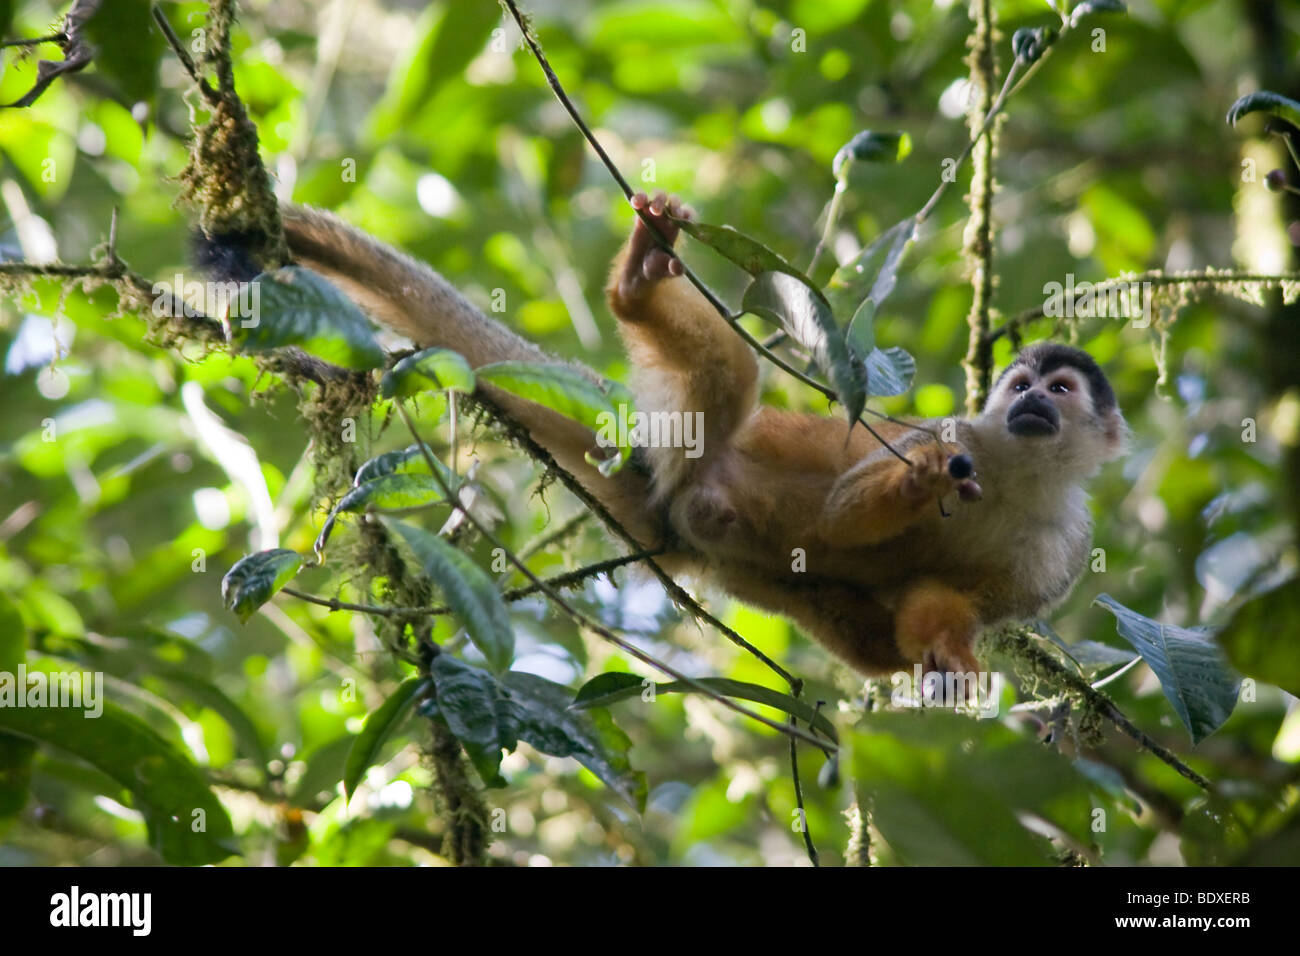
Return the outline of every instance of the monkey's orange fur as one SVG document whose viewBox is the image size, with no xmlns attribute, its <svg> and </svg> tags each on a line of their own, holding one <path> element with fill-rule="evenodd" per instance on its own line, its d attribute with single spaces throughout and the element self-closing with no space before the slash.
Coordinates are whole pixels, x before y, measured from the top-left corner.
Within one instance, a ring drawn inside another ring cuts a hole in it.
<svg viewBox="0 0 1300 956">
<path fill-rule="evenodd" d="M 1092 532 L 1082 483 L 1121 448 L 1124 425 L 1104 376 L 1084 353 L 1058 347 L 1027 349 L 998 384 L 979 418 L 953 421 L 946 444 L 905 425 L 881 423 L 876 430 L 912 462 L 900 461 L 865 430 L 831 418 L 758 406 L 758 366 L 753 352 L 680 273 L 680 264 L 654 244 L 639 221 L 613 267 L 608 295 L 634 368 L 638 411 L 703 413 L 703 454 L 691 459 L 679 448 L 645 448 L 647 470 L 630 467 L 607 479 L 584 459 L 596 447 L 593 432 L 551 411 L 485 386 L 484 391 L 507 410 L 645 546 L 666 545 L 665 568 L 707 577 L 739 599 L 795 620 L 823 645 L 863 673 L 880 673 L 919 662 L 941 670 L 977 670 L 971 646 L 980 627 L 1009 618 L 1036 615 L 1065 596 L 1085 564 Z M 452 347 L 476 366 L 500 360 L 549 361 L 547 356 L 474 308 L 435 272 L 322 212 L 286 206 L 285 230 L 296 259 L 332 279 L 380 321 L 424 346 Z M 962 501 L 947 462 L 958 452 L 974 459 L 982 500 Z M 669 239 L 677 234 L 670 213 L 690 215 L 661 198 L 636 200 Z"/>
</svg>

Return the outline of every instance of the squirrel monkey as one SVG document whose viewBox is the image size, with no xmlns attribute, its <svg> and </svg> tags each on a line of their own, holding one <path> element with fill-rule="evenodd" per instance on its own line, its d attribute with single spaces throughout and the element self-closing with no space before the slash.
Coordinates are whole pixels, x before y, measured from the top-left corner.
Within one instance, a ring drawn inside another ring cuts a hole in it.
<svg viewBox="0 0 1300 956">
<path fill-rule="evenodd" d="M 704 439 L 691 457 L 681 448 L 641 448 L 644 464 L 604 478 L 584 457 L 600 451 L 592 431 L 541 406 L 480 386 L 585 486 L 644 547 L 668 547 L 660 562 L 671 573 L 692 573 L 711 580 L 742 601 L 792 619 L 832 652 L 864 674 L 882 674 L 920 662 L 930 671 L 978 671 L 972 645 L 981 627 L 1039 613 L 1064 599 L 1087 562 L 1092 532 L 1083 483 L 1122 448 L 1126 428 L 1113 392 L 1099 366 L 1083 351 L 1055 344 L 1031 345 L 1001 374 L 980 416 L 951 422 L 947 443 L 907 425 L 881 424 L 876 431 L 909 460 L 900 460 L 865 430 L 831 418 L 758 406 L 758 365 L 754 353 L 686 278 L 678 258 L 659 247 L 639 217 L 612 270 L 606 293 L 633 365 L 638 412 L 701 413 Z M 325 275 L 379 321 L 420 345 L 455 349 L 475 366 L 502 360 L 555 361 L 470 304 L 436 272 L 321 211 L 286 205 L 283 224 L 295 261 Z M 690 211 L 661 194 L 631 200 L 671 242 Z M 231 255 L 208 251 L 207 260 L 230 273 Z M 933 433 L 945 423 L 924 422 Z"/>
</svg>

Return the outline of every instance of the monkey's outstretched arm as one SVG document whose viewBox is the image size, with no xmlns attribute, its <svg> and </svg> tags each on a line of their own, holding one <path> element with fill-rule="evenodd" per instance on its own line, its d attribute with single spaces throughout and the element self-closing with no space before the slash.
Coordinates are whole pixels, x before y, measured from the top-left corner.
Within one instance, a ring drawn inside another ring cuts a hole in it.
<svg viewBox="0 0 1300 956">
<path fill-rule="evenodd" d="M 705 457 L 711 448 L 719 450 L 738 425 L 753 412 L 757 399 L 757 361 L 751 349 L 695 288 L 682 276 L 681 262 L 658 246 L 645 224 L 638 218 L 628 242 L 615 260 L 607 290 L 610 306 L 620 320 L 620 329 L 636 372 L 638 411 L 702 412 L 705 431 Z M 675 241 L 679 229 L 670 217 L 690 218 L 690 211 L 661 193 L 650 199 L 640 193 L 632 198 L 633 207 L 647 211 L 666 240 Z"/>
<path fill-rule="evenodd" d="M 949 457 L 962 453 L 958 447 L 928 441 L 905 450 L 911 466 L 882 448 L 839 477 L 828 496 L 818 523 L 818 531 L 823 540 L 836 547 L 864 547 L 887 541 L 901 534 L 916 521 L 936 508 L 936 500 L 958 489 L 960 482 L 949 473 Z"/>
</svg>

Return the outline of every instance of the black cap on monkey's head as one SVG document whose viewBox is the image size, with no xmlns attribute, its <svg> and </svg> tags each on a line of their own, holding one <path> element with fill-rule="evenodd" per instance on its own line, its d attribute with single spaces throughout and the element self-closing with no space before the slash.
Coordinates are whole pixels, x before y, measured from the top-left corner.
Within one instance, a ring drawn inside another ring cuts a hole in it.
<svg viewBox="0 0 1300 956">
<path fill-rule="evenodd" d="M 1105 374 L 1093 358 L 1083 350 L 1055 343 L 1043 342 L 1025 347 L 999 377 L 999 382 L 1016 368 L 1028 367 L 1041 377 L 1059 368 L 1069 367 L 1078 371 L 1087 382 L 1095 413 L 1099 416 L 1104 416 L 1117 408 L 1117 401 L 1114 391 Z"/>
</svg>

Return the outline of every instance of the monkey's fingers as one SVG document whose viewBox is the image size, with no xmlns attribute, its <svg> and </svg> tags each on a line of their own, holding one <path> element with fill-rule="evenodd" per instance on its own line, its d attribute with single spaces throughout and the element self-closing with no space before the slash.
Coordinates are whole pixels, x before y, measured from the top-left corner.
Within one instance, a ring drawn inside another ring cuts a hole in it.
<svg viewBox="0 0 1300 956">
<path fill-rule="evenodd" d="M 682 264 L 680 260 L 664 250 L 656 247 L 647 252 L 642 263 L 642 277 L 649 281 L 653 281 L 682 274 Z"/>
</svg>

